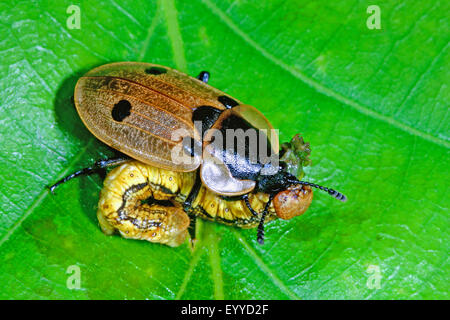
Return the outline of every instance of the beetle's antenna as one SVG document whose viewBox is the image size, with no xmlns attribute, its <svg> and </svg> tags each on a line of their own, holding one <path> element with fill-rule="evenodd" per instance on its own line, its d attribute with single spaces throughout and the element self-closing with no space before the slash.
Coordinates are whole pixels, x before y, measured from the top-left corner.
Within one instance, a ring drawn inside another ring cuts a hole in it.
<svg viewBox="0 0 450 320">
<path fill-rule="evenodd" d="M 347 201 L 347 197 L 343 194 L 333 189 L 329 188 L 316 184 L 304 181 L 300 181 L 296 180 L 296 181 L 291 180 L 288 182 L 291 182 L 293 184 L 298 184 L 310 186 L 321 190 L 326 192 L 333 197 L 343 202 L 345 202 Z"/>
<path fill-rule="evenodd" d="M 333 189 L 322 186 L 312 183 L 304 181 L 299 181 L 299 184 L 306 185 L 319 189 L 326 192 L 333 197 L 343 202 L 345 202 L 347 201 L 347 197 L 343 194 Z"/>
</svg>

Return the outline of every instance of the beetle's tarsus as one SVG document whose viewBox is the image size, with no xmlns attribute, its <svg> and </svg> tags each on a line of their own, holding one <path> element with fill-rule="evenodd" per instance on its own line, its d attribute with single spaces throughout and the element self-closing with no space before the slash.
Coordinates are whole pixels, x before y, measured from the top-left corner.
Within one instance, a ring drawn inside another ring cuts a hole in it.
<svg viewBox="0 0 450 320">
<path fill-rule="evenodd" d="M 210 73 L 207 71 L 203 71 L 197 76 L 197 80 L 198 79 L 205 83 L 208 83 L 210 77 Z"/>
<path fill-rule="evenodd" d="M 257 233 L 257 242 L 261 245 L 265 244 L 264 243 L 264 226 L 265 214 L 263 211 L 263 216 L 261 218 L 260 222 L 258 226 Z"/>
<path fill-rule="evenodd" d="M 189 215 L 190 221 L 189 228 L 188 226 L 188 231 L 190 238 L 191 244 L 193 244 L 195 243 L 197 239 L 196 238 L 196 217 L 192 215 Z"/>
<path fill-rule="evenodd" d="M 194 252 L 196 248 L 196 245 L 198 241 L 199 240 L 195 239 L 190 238 L 189 243 L 189 247 L 192 253 L 193 252 Z"/>
<path fill-rule="evenodd" d="M 258 243 L 262 245 L 264 244 L 264 226 L 265 218 L 269 210 L 270 205 L 275 195 L 276 194 L 271 194 L 269 197 L 269 199 L 264 208 L 260 221 L 259 226 L 258 224 L 257 239 Z"/>
<path fill-rule="evenodd" d="M 262 230 L 260 235 L 258 235 L 257 240 L 257 242 L 261 245 L 265 244 L 264 243 L 264 230 Z"/>
<path fill-rule="evenodd" d="M 54 186 L 56 185 L 51 185 L 53 186 L 46 186 L 47 189 L 54 195 L 55 194 L 54 191 L 56 187 Z"/>
</svg>

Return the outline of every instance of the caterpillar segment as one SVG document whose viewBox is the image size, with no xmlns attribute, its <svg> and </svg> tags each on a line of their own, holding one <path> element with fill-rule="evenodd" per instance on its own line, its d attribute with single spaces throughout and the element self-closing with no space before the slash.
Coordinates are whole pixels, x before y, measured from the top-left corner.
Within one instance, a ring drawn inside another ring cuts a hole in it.
<svg viewBox="0 0 450 320">
<path fill-rule="evenodd" d="M 105 177 L 104 186 L 100 194 L 97 215 L 102 231 L 109 236 L 117 231 L 125 238 L 137 239 L 164 244 L 171 246 L 177 246 L 184 242 L 190 221 L 189 217 L 183 210 L 180 205 L 167 206 L 158 204 L 157 201 L 172 200 L 174 204 L 178 204 L 193 183 L 189 183 L 195 177 L 193 173 L 186 173 L 174 172 L 154 167 L 135 161 L 131 161 L 115 168 Z"/>
<path fill-rule="evenodd" d="M 171 246 L 177 246 L 183 243 L 187 235 L 191 216 L 195 216 L 225 224 L 245 228 L 257 227 L 262 216 L 252 214 L 242 199 L 225 198 L 211 191 L 202 185 L 195 191 L 196 179 L 200 179 L 195 172 L 175 172 L 155 167 L 136 161 L 130 161 L 115 168 L 107 175 L 100 196 L 97 215 L 101 228 L 105 234 L 109 235 L 119 232 L 124 238 L 139 239 Z M 250 193 L 248 199 L 253 209 L 258 213 L 262 212 L 269 199 L 269 194 L 259 192 L 257 193 Z M 265 218 L 265 222 L 273 220 L 277 217 L 272 203 Z M 187 203 L 189 197 L 193 199 Z"/>
</svg>

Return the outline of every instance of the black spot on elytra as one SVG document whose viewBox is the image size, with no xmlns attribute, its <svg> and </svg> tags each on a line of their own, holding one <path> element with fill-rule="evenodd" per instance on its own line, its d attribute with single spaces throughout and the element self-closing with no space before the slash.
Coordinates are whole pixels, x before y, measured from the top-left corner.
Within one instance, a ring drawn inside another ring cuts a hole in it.
<svg viewBox="0 0 450 320">
<path fill-rule="evenodd" d="M 163 74 L 167 72 L 167 70 L 161 67 L 151 67 L 146 69 L 145 68 L 145 72 L 148 74 L 157 75 Z"/>
<path fill-rule="evenodd" d="M 221 113 L 221 111 L 214 107 L 210 106 L 200 106 L 195 109 L 193 113 L 192 120 L 193 121 L 195 125 L 199 122 L 202 126 L 202 134 L 203 134 L 209 129 L 210 129 L 217 120 L 219 117 Z"/>
<path fill-rule="evenodd" d="M 227 96 L 219 96 L 218 99 L 218 101 L 222 103 L 225 107 L 229 109 L 239 104 L 238 103 L 233 99 Z"/>
<path fill-rule="evenodd" d="M 115 104 L 112 110 L 112 118 L 116 121 L 120 122 L 122 121 L 131 114 L 130 111 L 132 106 L 131 105 L 129 101 L 125 100 L 122 100 Z"/>
</svg>

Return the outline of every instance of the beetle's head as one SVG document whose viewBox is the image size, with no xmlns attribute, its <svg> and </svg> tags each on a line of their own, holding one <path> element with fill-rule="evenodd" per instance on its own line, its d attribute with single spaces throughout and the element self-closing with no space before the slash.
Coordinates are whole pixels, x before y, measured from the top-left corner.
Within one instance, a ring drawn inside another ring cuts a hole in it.
<svg viewBox="0 0 450 320">
<path fill-rule="evenodd" d="M 304 175 L 304 167 L 310 165 L 311 161 L 309 157 L 311 151 L 309 143 L 305 143 L 301 136 L 297 133 L 289 143 L 284 143 L 281 148 L 280 153 L 280 161 L 281 165 L 277 174 L 262 181 L 265 185 L 268 192 L 274 194 L 273 203 L 277 216 L 282 219 L 290 219 L 304 213 L 312 202 L 313 194 L 312 188 L 317 188 L 329 194 L 339 200 L 344 202 L 348 199 L 341 193 L 332 189 L 301 180 Z"/>
</svg>

